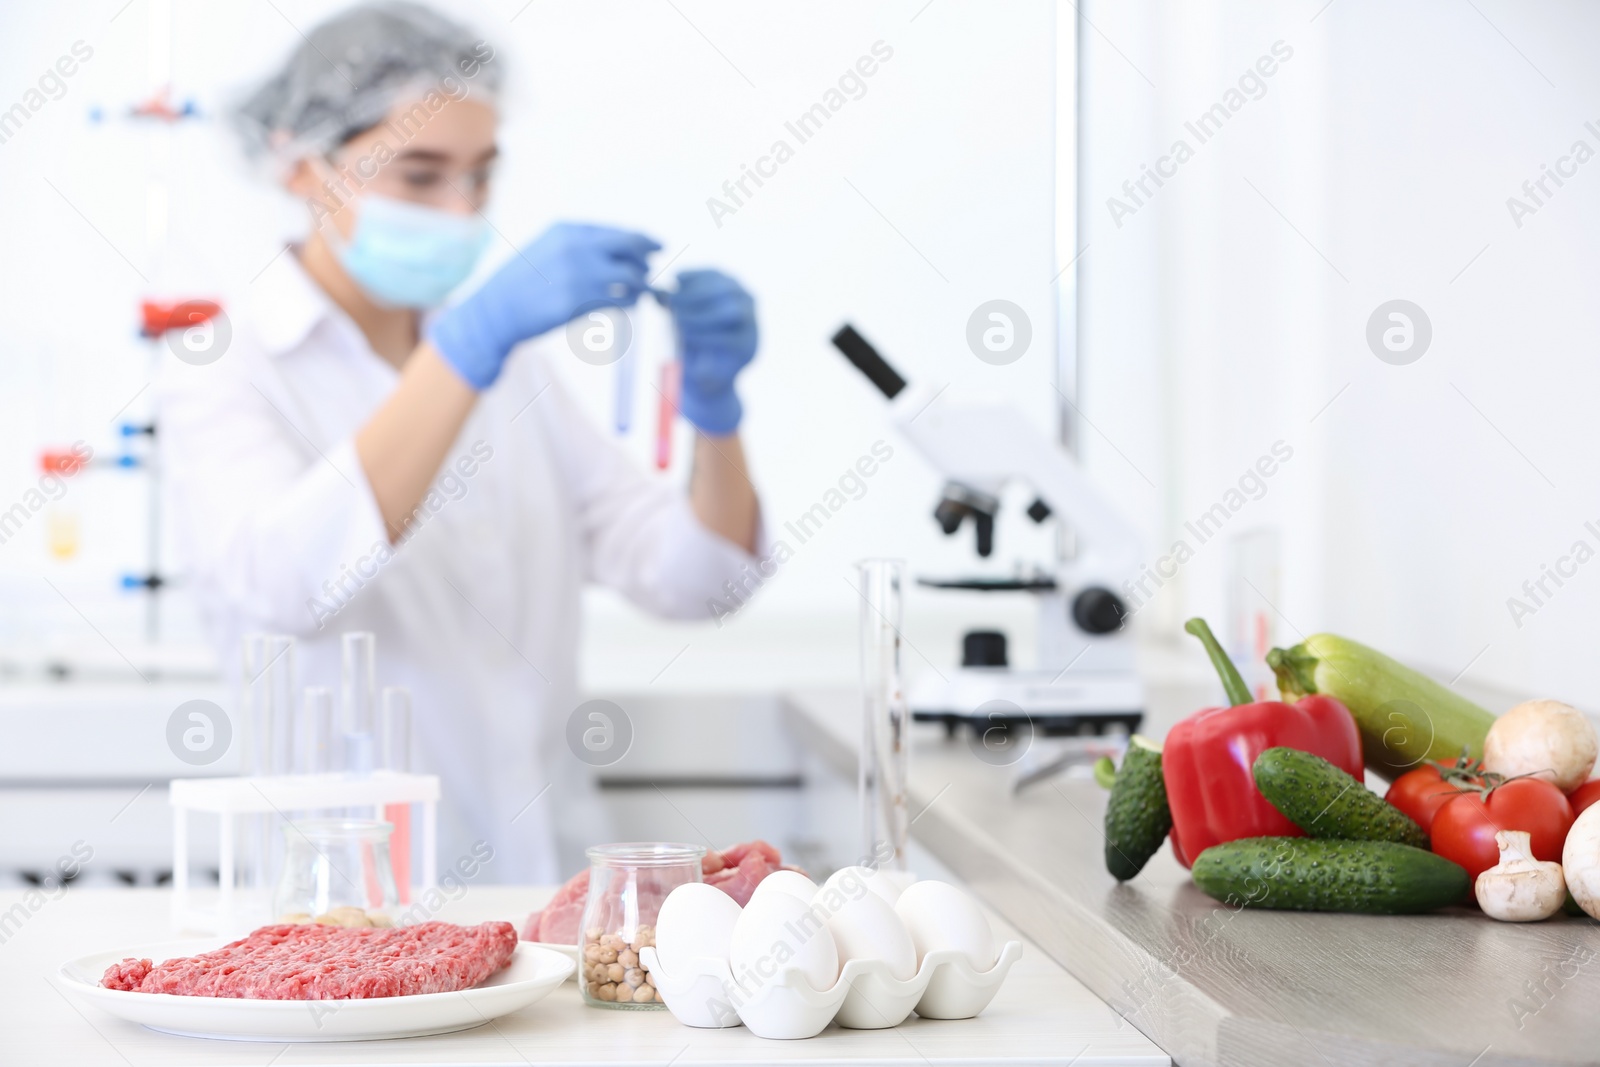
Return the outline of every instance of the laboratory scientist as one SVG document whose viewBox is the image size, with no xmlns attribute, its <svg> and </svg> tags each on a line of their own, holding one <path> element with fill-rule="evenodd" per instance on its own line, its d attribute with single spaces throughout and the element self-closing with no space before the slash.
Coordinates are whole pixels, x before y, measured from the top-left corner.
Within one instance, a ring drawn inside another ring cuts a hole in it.
<svg viewBox="0 0 1600 1067">
<path fill-rule="evenodd" d="M 738 434 L 742 411 L 734 380 L 758 349 L 753 299 L 736 280 L 716 270 L 685 270 L 657 280 L 651 266 L 662 246 L 646 235 L 604 225 L 561 221 L 512 251 L 483 215 L 493 184 L 501 58 L 474 32 L 422 6 L 386 2 L 352 8 L 311 30 L 283 67 L 242 102 L 235 117 L 251 152 L 271 162 L 287 191 L 309 207 L 308 228 L 227 308 L 232 341 L 215 362 L 172 360 L 158 395 L 162 444 L 178 550 L 223 656 L 237 664 L 241 638 L 253 631 L 294 635 L 299 683 L 337 684 L 341 633 L 375 633 L 379 683 L 412 689 L 415 769 L 441 776 L 440 865 L 493 848 L 481 880 L 548 883 L 560 877 L 556 829 L 595 825 L 591 800 L 575 790 L 565 728 L 576 706 L 580 591 L 586 581 L 611 587 L 661 617 L 711 618 L 710 602 L 753 561 L 761 515 Z M 553 373 L 551 359 L 573 357 L 562 328 L 599 307 L 630 307 L 660 289 L 682 354 L 681 414 L 697 429 L 688 492 L 652 479 L 586 417 Z M 504 264 L 471 292 L 447 301 L 489 247 L 505 248 Z"/>
</svg>

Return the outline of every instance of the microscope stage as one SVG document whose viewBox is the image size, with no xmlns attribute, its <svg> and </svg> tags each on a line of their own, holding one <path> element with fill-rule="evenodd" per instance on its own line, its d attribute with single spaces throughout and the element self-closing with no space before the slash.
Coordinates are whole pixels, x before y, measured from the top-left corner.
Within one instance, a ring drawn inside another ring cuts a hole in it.
<svg viewBox="0 0 1600 1067">
<path fill-rule="evenodd" d="M 1122 729 L 1131 734 L 1138 729 L 1143 713 L 1143 687 L 1135 674 L 1023 670 L 1006 668 L 960 668 L 945 679 L 929 678 L 911 690 L 909 702 L 915 721 L 943 722 L 952 732 L 958 724 L 1019 726 L 1028 725 L 1047 736 L 1104 734 Z"/>
</svg>

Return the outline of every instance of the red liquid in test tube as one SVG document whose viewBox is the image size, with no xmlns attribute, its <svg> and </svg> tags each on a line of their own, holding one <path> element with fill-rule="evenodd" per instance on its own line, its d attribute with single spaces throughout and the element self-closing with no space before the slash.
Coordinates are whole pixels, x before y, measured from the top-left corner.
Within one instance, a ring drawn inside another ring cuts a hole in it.
<svg viewBox="0 0 1600 1067">
<path fill-rule="evenodd" d="M 390 686 L 383 689 L 381 719 L 381 760 L 384 769 L 404 773 L 411 771 L 411 695 L 406 687 Z M 390 854 L 400 905 L 410 904 L 411 860 L 411 806 L 408 802 L 385 805 L 384 818 L 394 826 L 390 838 Z"/>
<path fill-rule="evenodd" d="M 678 359 L 661 364 L 655 463 L 657 469 L 666 470 L 671 463 L 673 428 L 678 409 L 682 364 Z"/>
</svg>

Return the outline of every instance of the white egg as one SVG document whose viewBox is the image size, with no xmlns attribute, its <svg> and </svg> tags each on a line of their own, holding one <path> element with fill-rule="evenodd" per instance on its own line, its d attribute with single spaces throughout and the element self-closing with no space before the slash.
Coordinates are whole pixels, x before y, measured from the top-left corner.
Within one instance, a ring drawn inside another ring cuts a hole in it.
<svg viewBox="0 0 1600 1067">
<path fill-rule="evenodd" d="M 800 969 L 815 990 L 832 988 L 840 969 L 838 951 L 826 924 L 826 916 L 785 892 L 770 892 L 759 899 L 753 895 L 750 904 L 741 913 L 733 931 L 730 958 L 734 979 L 751 992 L 764 986 L 784 969 Z"/>
<path fill-rule="evenodd" d="M 915 882 L 918 878 L 913 872 L 887 869 L 878 869 L 874 874 L 869 884 L 873 891 L 885 899 L 893 908 L 906 887 Z"/>
<path fill-rule="evenodd" d="M 987 971 L 995 963 L 997 952 L 994 936 L 985 915 L 972 897 L 955 886 L 939 881 L 921 881 L 910 885 L 901 893 L 894 910 L 906 927 L 914 944 L 918 965 L 929 951 L 955 950 L 963 953 L 976 971 Z"/>
<path fill-rule="evenodd" d="M 741 913 L 739 905 L 719 888 L 701 883 L 686 883 L 673 889 L 661 906 L 656 923 L 655 944 L 662 968 L 669 974 L 684 975 L 693 960 L 699 957 L 729 958 L 734 929 Z"/>
<path fill-rule="evenodd" d="M 752 903 L 757 897 L 776 892 L 785 893 L 808 904 L 819 888 L 815 882 L 805 875 L 795 871 L 777 870 L 767 875 L 757 886 L 752 895 Z"/>
<path fill-rule="evenodd" d="M 834 940 L 842 963 L 852 959 L 882 960 L 887 963 L 893 976 L 905 982 L 915 976 L 918 960 L 916 949 L 908 930 L 888 903 L 861 883 L 847 879 L 842 884 L 827 883 L 819 893 L 813 904 L 828 913 L 828 929 Z M 855 896 L 849 896 L 847 887 L 855 885 Z"/>
<path fill-rule="evenodd" d="M 848 880 L 864 884 L 873 892 L 880 897 L 892 908 L 896 903 L 904 884 L 910 884 L 906 880 L 912 877 L 904 872 L 893 872 L 862 866 L 848 866 L 835 871 L 824 884 L 824 888 Z"/>
</svg>

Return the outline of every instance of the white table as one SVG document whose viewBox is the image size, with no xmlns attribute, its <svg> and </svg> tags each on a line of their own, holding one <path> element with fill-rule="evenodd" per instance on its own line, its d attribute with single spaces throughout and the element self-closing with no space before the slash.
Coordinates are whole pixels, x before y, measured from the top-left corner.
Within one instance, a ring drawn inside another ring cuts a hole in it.
<svg viewBox="0 0 1600 1067">
<path fill-rule="evenodd" d="M 880 1064 L 1052 1063 L 1080 1067 L 1169 1064 L 1170 1058 L 1031 943 L 993 1003 L 978 1019 L 959 1021 L 911 1021 L 881 1032 L 829 1029 L 815 1039 L 792 1042 L 764 1041 L 742 1028 L 714 1031 L 685 1028 L 665 1012 L 623 1012 L 585 1007 L 571 982 L 538 1004 L 470 1031 L 390 1042 L 295 1044 L 240 1043 L 182 1038 L 153 1032 L 71 1002 L 46 978 L 69 958 L 180 935 L 168 927 L 168 890 L 71 889 L 18 921 L 19 891 L 0 894 L 0 1064 L 71 1064 L 75 1067 L 197 1067 L 204 1064 L 297 1067 L 316 1064 L 637 1064 L 657 1067 L 739 1063 Z M 466 924 L 502 918 L 516 923 L 551 894 L 548 889 L 472 885 L 438 917 Z M 991 916 L 1000 937 L 1019 937 L 1009 925 Z"/>
</svg>

